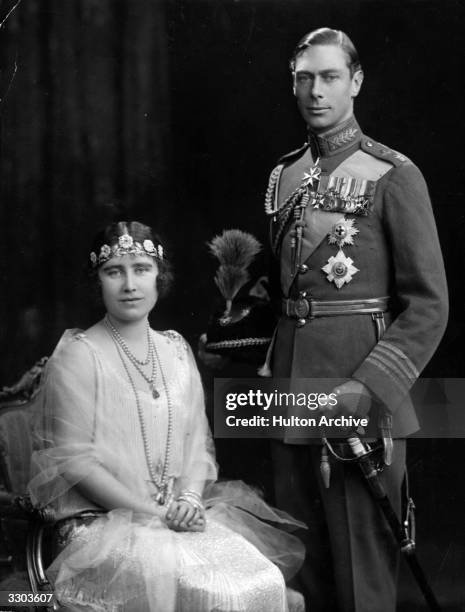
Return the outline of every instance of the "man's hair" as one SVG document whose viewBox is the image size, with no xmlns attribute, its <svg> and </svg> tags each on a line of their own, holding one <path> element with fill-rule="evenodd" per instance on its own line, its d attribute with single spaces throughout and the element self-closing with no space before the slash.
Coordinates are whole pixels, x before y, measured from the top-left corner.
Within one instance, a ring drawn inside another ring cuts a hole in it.
<svg viewBox="0 0 465 612">
<path fill-rule="evenodd" d="M 292 72 L 294 72 L 297 58 L 302 53 L 309 47 L 318 45 L 327 46 L 332 45 L 340 47 L 346 55 L 347 59 L 347 63 L 352 77 L 357 71 L 362 69 L 357 50 L 348 36 L 344 32 L 325 27 L 314 30 L 304 35 L 297 45 L 290 60 L 290 67 Z"/>
</svg>

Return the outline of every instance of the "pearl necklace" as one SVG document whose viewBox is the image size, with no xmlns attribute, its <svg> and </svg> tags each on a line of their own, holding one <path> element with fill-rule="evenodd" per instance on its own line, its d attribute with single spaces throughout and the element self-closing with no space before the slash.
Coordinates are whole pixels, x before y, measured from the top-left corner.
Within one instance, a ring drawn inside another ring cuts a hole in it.
<svg viewBox="0 0 465 612">
<path fill-rule="evenodd" d="M 173 427 L 173 412 L 171 399 L 163 370 L 161 364 L 156 346 L 151 337 L 150 338 L 154 353 L 159 369 L 168 404 L 168 419 L 167 434 L 164 460 L 161 477 L 158 477 L 153 465 L 153 458 L 148 438 L 147 429 L 137 389 L 116 337 L 113 333 L 109 333 L 114 343 L 131 385 L 135 397 L 146 461 L 151 481 L 159 491 L 153 496 L 156 502 L 160 505 L 164 505 L 170 495 L 170 479 L 168 473 L 171 454 Z M 111 327 L 108 326 L 111 332 Z"/>
<path fill-rule="evenodd" d="M 147 322 L 147 332 L 148 356 L 145 362 L 141 361 L 132 353 L 124 339 L 119 332 L 111 322 L 107 314 L 104 320 L 105 324 L 110 331 L 113 339 L 119 345 L 135 368 L 148 384 L 154 399 L 159 398 L 159 393 L 155 387 L 156 371 L 155 348 L 150 332 L 149 324 Z M 150 376 L 147 375 L 140 366 L 147 365 L 151 362 L 152 366 Z"/>
<path fill-rule="evenodd" d="M 148 323 L 146 328 L 147 344 L 147 355 L 145 360 L 139 360 L 129 348 L 126 342 L 117 329 L 112 323 L 108 316 L 109 315 L 105 315 L 105 324 L 107 324 L 120 345 L 134 364 L 134 362 L 142 366 L 147 366 L 150 362 L 152 355 L 151 346 L 150 327 Z"/>
</svg>

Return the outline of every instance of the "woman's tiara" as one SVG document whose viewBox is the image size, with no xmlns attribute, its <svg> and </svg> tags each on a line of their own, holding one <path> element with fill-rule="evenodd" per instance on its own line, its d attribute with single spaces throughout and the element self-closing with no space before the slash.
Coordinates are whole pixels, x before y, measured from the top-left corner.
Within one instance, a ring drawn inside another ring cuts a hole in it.
<svg viewBox="0 0 465 612">
<path fill-rule="evenodd" d="M 148 255 L 162 261 L 164 253 L 161 243 L 155 246 L 152 240 L 146 239 L 141 243 L 136 241 L 127 233 L 118 237 L 118 243 L 112 246 L 105 244 L 101 246 L 99 254 L 94 251 L 90 253 L 90 262 L 92 267 L 95 268 L 104 263 L 113 257 L 120 257 L 126 255 Z"/>
</svg>

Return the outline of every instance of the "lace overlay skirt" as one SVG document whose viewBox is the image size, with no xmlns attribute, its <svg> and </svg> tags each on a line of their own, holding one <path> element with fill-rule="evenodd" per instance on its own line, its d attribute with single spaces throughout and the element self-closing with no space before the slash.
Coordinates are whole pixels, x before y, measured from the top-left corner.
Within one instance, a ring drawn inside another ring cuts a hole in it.
<svg viewBox="0 0 465 612">
<path fill-rule="evenodd" d="M 48 571 L 55 584 L 55 591 L 60 602 L 70 610 L 103 612 L 287 612 L 286 589 L 280 570 L 244 538 L 212 519 L 208 520 L 206 531 L 201 533 L 179 532 L 171 531 L 157 519 L 137 519 L 128 511 L 114 511 L 95 519 L 71 519 L 62 523 L 58 532 L 63 549 Z"/>
</svg>

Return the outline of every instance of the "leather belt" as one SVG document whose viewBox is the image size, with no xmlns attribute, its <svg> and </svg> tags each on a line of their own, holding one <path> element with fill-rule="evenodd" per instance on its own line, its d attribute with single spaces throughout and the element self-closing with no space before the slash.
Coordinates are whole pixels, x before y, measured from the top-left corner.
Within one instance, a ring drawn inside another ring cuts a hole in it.
<svg viewBox="0 0 465 612">
<path fill-rule="evenodd" d="M 387 311 L 389 306 L 389 297 L 385 297 L 353 300 L 345 300 L 323 301 L 313 299 L 303 295 L 296 299 L 282 299 L 282 308 L 283 314 L 289 317 L 299 319 L 304 319 L 325 316 L 333 316 L 359 314 L 369 314 L 382 313 Z"/>
</svg>

